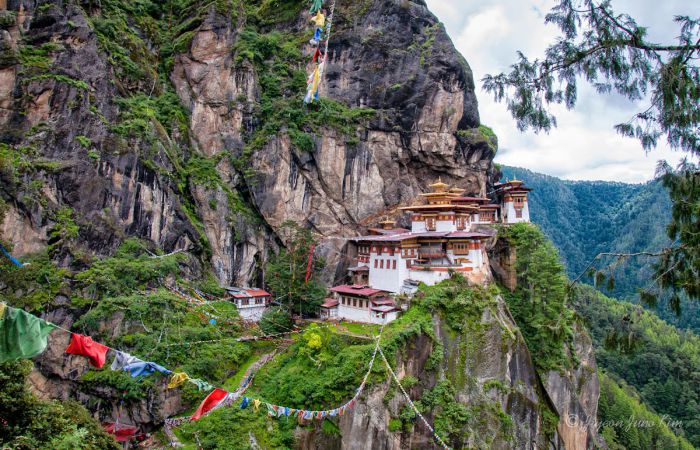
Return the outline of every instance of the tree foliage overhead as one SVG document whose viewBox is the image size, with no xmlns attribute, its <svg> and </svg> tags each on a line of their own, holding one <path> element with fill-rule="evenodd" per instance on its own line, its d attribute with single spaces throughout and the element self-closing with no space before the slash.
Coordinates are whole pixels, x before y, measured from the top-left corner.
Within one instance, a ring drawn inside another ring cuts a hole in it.
<svg viewBox="0 0 700 450">
<path fill-rule="evenodd" d="M 547 48 L 543 59 L 529 60 L 522 52 L 510 72 L 486 76 L 483 80 L 485 90 L 492 93 L 496 101 L 505 101 L 520 130 L 549 131 L 557 122 L 549 107 L 553 104 L 564 104 L 570 109 L 576 105 L 579 77 L 588 82 L 601 94 L 614 93 L 633 101 L 647 101 L 648 107 L 634 115 L 628 122 L 614 125 L 618 132 L 625 136 L 638 138 L 645 150 L 653 149 L 664 135 L 670 147 L 690 153 L 692 158 L 700 155 L 700 19 L 687 16 L 675 16 L 679 29 L 675 44 L 658 44 L 650 41 L 645 27 L 639 26 L 630 15 L 614 13 L 610 0 L 560 0 L 544 20 L 559 27 L 563 35 Z M 677 309 L 680 303 L 678 293 L 683 291 L 691 298 L 700 299 L 700 241 L 697 237 L 700 224 L 700 191 L 698 166 L 691 162 L 684 162 L 674 172 L 666 164 L 662 169 L 663 179 L 674 203 L 672 220 L 668 231 L 675 244 L 658 253 L 659 260 L 655 282 L 674 291 L 669 305 Z M 642 300 L 654 302 L 657 296 L 648 288 L 642 292 Z"/>
<path fill-rule="evenodd" d="M 663 184 L 668 188 L 673 203 L 672 212 L 672 219 L 667 228 L 668 237 L 679 244 L 668 249 L 664 253 L 660 259 L 657 270 L 660 285 L 665 288 L 670 288 L 673 293 L 669 304 L 678 312 L 680 303 L 678 292 L 685 292 L 692 298 L 700 299 L 700 167 L 684 161 L 677 171 L 672 170 L 666 163 L 662 163 L 659 168 Z"/>
<path fill-rule="evenodd" d="M 648 40 L 646 28 L 638 25 L 631 16 L 614 12 L 610 0 L 598 2 L 591 0 L 560 0 L 545 18 L 546 23 L 552 23 L 559 27 L 563 35 L 547 48 L 544 58 L 531 61 L 522 52 L 508 74 L 488 75 L 484 78 L 484 89 L 492 93 L 497 101 L 505 100 L 520 129 L 548 130 L 556 125 L 556 118 L 547 108 L 552 104 L 563 104 L 572 109 L 577 101 L 577 81 L 579 77 L 592 84 L 599 93 L 615 92 L 631 100 L 649 100 L 649 108 L 636 114 L 629 122 L 616 125 L 616 129 L 624 135 L 638 138 L 646 149 L 653 148 L 664 134 L 672 147 L 699 154 L 698 128 L 700 121 L 700 68 L 697 62 L 700 55 L 700 21 L 687 16 L 674 17 L 680 28 L 676 43 L 670 45 L 653 43 Z"/>
</svg>

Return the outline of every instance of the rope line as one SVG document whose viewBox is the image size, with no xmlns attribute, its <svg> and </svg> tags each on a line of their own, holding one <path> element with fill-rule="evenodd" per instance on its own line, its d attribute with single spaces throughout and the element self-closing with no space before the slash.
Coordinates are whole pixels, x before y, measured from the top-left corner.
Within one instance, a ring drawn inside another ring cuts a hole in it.
<svg viewBox="0 0 700 450">
<path fill-rule="evenodd" d="M 376 341 L 375 347 L 367 370 L 360 385 L 356 390 L 355 395 L 347 402 L 340 407 L 324 410 L 311 411 L 307 410 L 302 410 L 311 413 L 311 418 L 318 418 L 333 417 L 332 412 L 344 411 L 345 408 L 351 407 L 361 394 L 365 387 L 374 365 L 378 353 L 381 352 L 380 343 L 381 337 L 386 323 L 381 327 L 377 336 L 373 337 Z M 277 405 L 273 405 L 266 402 L 261 402 L 269 405 L 278 408 L 274 411 L 278 411 L 281 409 L 285 411 L 301 411 L 300 409 Z"/>
<path fill-rule="evenodd" d="M 314 38 L 310 42 L 314 47 L 313 60 L 313 69 L 307 80 L 307 92 L 303 102 L 306 104 L 312 103 L 318 99 L 320 86 L 324 77 L 325 67 L 328 57 L 329 42 L 331 38 L 336 2 L 333 0 L 331 3 L 330 11 L 327 17 L 324 17 L 325 22 L 324 26 L 325 30 L 319 27 L 322 25 L 313 18 L 316 23 Z M 320 7 L 323 2 L 319 1 L 312 7 L 311 12 L 317 12 L 317 19 L 322 13 Z M 320 39 L 325 37 L 325 42 Z M 323 52 L 321 52 L 321 46 L 323 46 Z"/>
<path fill-rule="evenodd" d="M 450 449 L 435 431 L 433 428 L 417 408 L 413 402 L 410 397 L 401 384 L 393 369 L 391 367 L 381 348 L 380 347 L 379 351 L 384 362 L 390 373 L 411 407 L 416 414 L 430 431 L 433 435 L 436 440 L 440 445 L 444 449 Z"/>
<path fill-rule="evenodd" d="M 326 42 L 325 41 L 324 55 L 323 62 L 325 63 L 327 60 L 330 40 L 331 36 L 332 26 L 334 18 L 334 13 L 336 4 L 336 0 L 332 0 L 330 11 L 327 21 Z M 323 73 L 320 76 L 321 80 L 323 77 Z"/>
<path fill-rule="evenodd" d="M 164 347 L 183 346 L 199 344 L 214 343 L 229 341 L 244 342 L 262 340 L 269 340 L 274 339 L 279 336 L 302 333 L 306 330 L 301 329 L 271 334 L 264 334 L 261 336 L 244 336 L 236 338 L 225 338 L 209 340 L 191 341 L 179 342 L 162 346 Z M 335 325 L 328 324 L 330 325 L 319 326 L 318 329 L 322 329 L 331 327 Z"/>
<path fill-rule="evenodd" d="M 331 412 L 344 412 L 344 408 L 352 407 L 364 389 L 375 363 L 377 354 L 379 353 L 391 375 L 415 413 L 431 432 L 438 443 L 445 449 L 450 450 L 434 429 L 420 412 L 404 389 L 381 348 L 381 338 L 386 322 L 381 327 L 377 336 L 375 337 L 376 343 L 369 365 L 360 385 L 352 399 L 340 407 L 332 410 L 312 411 L 318 415 L 311 418 L 327 417 Z M 268 362 L 275 353 L 272 353 L 264 362 L 245 377 L 244 385 L 233 392 L 229 392 L 226 397 L 216 409 L 225 406 L 229 406 L 239 398 L 250 386 L 258 369 L 264 364 Z M 229 339 L 224 338 L 215 340 L 199 341 L 166 345 L 165 347 L 177 345 L 190 345 L 200 343 L 222 342 Z M 177 426 L 190 418 L 179 418 L 177 419 L 166 419 L 167 426 Z M 52 322 L 44 321 L 65 332 L 72 336 L 74 332 Z M 264 337 L 270 339 L 276 336 L 302 332 L 304 329 L 291 332 L 279 333 Z M 253 340 L 264 339 L 256 336 L 236 338 L 237 342 L 243 339 Z M 121 351 L 113 347 L 102 344 L 110 350 L 121 353 Z M 270 405 L 289 410 L 300 411 L 297 409 Z M 335 325 L 329 324 L 317 329 L 327 328 Z M 0 302 L 3 306 L 8 307 L 7 303 Z"/>
</svg>

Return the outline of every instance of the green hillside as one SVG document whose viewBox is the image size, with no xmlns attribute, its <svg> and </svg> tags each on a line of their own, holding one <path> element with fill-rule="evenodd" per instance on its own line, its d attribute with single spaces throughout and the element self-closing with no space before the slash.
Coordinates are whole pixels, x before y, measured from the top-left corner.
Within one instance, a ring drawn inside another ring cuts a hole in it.
<svg viewBox="0 0 700 450">
<path fill-rule="evenodd" d="M 538 224 L 559 250 L 569 276 L 573 279 L 583 273 L 590 262 L 601 252 L 628 253 L 659 250 L 670 243 L 664 229 L 670 218 L 671 203 L 666 191 L 659 182 L 653 181 L 643 184 L 633 184 L 599 181 L 569 181 L 519 168 L 502 166 L 503 178 L 523 180 L 533 190 L 530 195 L 531 220 Z M 616 265 L 613 270 L 614 287 L 600 286 L 601 290 L 612 297 L 639 303 L 637 289 L 647 288 L 653 280 L 653 260 L 641 257 Z M 682 301 L 683 314 L 679 318 L 665 306 L 665 301 L 662 297 L 657 312 L 660 317 L 681 328 L 700 330 L 700 307 L 694 302 Z M 582 280 L 591 284 L 593 280 L 585 275 Z"/>
<path fill-rule="evenodd" d="M 662 320 L 637 306 L 611 299 L 587 286 L 579 286 L 572 292 L 572 305 L 583 317 L 594 342 L 598 364 L 614 377 L 630 385 L 623 390 L 627 392 L 635 391 L 643 403 L 662 417 L 666 416 L 679 424 L 678 434 L 685 437 L 696 447 L 700 446 L 700 337 L 689 331 L 680 331 Z M 611 388 L 605 388 L 609 381 L 602 378 L 599 419 L 609 421 L 612 408 L 605 410 L 606 406 L 619 400 Z M 633 445 L 627 448 L 670 448 L 665 446 L 655 447 Z M 626 441 L 628 445 L 634 441 Z"/>
</svg>

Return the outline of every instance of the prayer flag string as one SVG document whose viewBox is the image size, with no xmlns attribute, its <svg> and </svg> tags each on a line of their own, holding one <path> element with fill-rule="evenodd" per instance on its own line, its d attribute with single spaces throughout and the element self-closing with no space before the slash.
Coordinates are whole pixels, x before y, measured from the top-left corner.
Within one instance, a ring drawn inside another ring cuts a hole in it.
<svg viewBox="0 0 700 450">
<path fill-rule="evenodd" d="M 296 417 L 301 420 L 321 420 L 330 417 L 343 416 L 348 410 L 353 408 L 364 389 L 375 362 L 378 352 L 381 352 L 380 345 L 381 336 L 383 332 L 384 326 L 383 324 L 378 335 L 374 338 L 376 342 L 374 350 L 367 370 L 360 385 L 356 390 L 354 395 L 348 402 L 337 408 L 326 410 L 310 410 L 300 409 L 263 402 L 259 399 L 244 397 L 240 405 L 241 409 L 245 409 L 252 403 L 255 410 L 258 410 L 259 404 L 265 406 L 265 410 L 270 417 Z"/>
<path fill-rule="evenodd" d="M 108 349 L 116 353 L 110 369 L 127 371 L 133 377 L 147 376 L 157 372 L 167 375 L 172 375 L 167 388 L 177 388 L 185 382 L 195 384 L 200 390 L 211 391 L 192 416 L 166 419 L 164 424 L 167 430 L 189 421 L 197 420 L 217 409 L 231 405 L 246 392 L 259 368 L 273 358 L 276 352 L 266 355 L 254 364 L 248 370 L 239 388 L 234 393 L 212 386 L 204 381 L 190 378 L 185 372 L 175 373 L 153 362 L 146 362 L 108 346 L 95 342 L 88 336 L 83 336 L 18 309 L 11 307 L 0 301 L 0 360 L 12 360 L 5 357 L 9 354 L 15 359 L 30 358 L 45 351 L 47 335 L 55 328 L 71 334 L 71 342 L 65 352 L 90 358 L 91 365 L 102 368 Z M 381 338 L 385 325 L 383 325 L 375 339 L 376 343 L 369 365 L 360 385 L 351 399 L 339 407 L 327 410 L 305 410 L 263 402 L 259 398 L 243 397 L 240 406 L 243 410 L 252 404 L 256 412 L 262 404 L 269 417 L 295 417 L 301 420 L 322 420 L 328 417 L 342 416 L 349 410 L 353 408 L 364 389 L 376 361 L 377 353 L 381 356 L 387 368 L 411 407 L 434 436 L 437 442 L 445 449 L 450 449 L 416 407 L 401 384 L 381 349 Z M 27 347 L 28 343 L 32 344 L 31 349 Z M 114 427 L 114 433 L 120 427 Z M 218 340 L 200 342 L 214 342 Z"/>
</svg>

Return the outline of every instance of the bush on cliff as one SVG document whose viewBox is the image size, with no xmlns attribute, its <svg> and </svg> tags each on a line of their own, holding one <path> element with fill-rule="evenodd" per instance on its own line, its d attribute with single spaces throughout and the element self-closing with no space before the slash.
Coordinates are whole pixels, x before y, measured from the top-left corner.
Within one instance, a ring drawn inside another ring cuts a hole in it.
<svg viewBox="0 0 700 450">
<path fill-rule="evenodd" d="M 499 235 L 507 239 L 516 251 L 516 267 L 518 286 L 514 293 L 505 292 L 505 298 L 518 326 L 523 334 L 537 367 L 542 370 L 556 370 L 572 366 L 573 360 L 566 348 L 572 342 L 573 336 L 571 325 L 574 319 L 574 313 L 567 305 L 567 278 L 556 249 L 537 226 L 529 223 L 520 223 L 501 228 Z"/>
<path fill-rule="evenodd" d="M 85 408 L 73 401 L 62 402 L 56 401 L 47 402 L 38 400 L 30 391 L 25 381 L 33 365 L 27 361 L 0 364 L 0 448 L 27 449 L 121 449 L 111 436 L 104 432 L 99 423 L 93 419 Z"/>
</svg>

